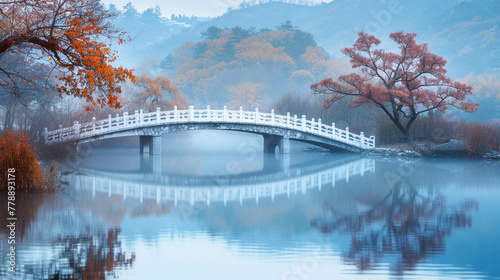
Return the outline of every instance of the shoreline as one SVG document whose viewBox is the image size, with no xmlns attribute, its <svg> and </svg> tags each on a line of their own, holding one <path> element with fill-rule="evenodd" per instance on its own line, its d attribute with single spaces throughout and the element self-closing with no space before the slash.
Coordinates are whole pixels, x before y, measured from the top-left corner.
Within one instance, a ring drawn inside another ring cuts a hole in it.
<svg viewBox="0 0 500 280">
<path fill-rule="evenodd" d="M 372 149 L 366 150 L 359 154 L 366 156 L 383 157 L 408 158 L 456 158 L 473 159 L 489 161 L 500 161 L 500 150 L 492 150 L 487 152 L 480 156 L 468 156 L 466 150 L 437 150 L 430 148 L 419 148 L 415 149 L 407 148 L 395 148 L 381 147 L 377 147 Z M 303 151 L 310 152 L 330 153 L 331 152 L 327 149 L 316 147 L 309 147 L 303 149 Z"/>
<path fill-rule="evenodd" d="M 395 157 L 418 158 L 457 158 L 474 159 L 490 161 L 500 161 L 500 150 L 495 150 L 489 151 L 479 156 L 468 156 L 466 150 L 449 150 L 421 149 L 394 148 L 393 148 L 376 148 L 362 152 L 362 154 L 370 156 L 388 156 Z"/>
</svg>

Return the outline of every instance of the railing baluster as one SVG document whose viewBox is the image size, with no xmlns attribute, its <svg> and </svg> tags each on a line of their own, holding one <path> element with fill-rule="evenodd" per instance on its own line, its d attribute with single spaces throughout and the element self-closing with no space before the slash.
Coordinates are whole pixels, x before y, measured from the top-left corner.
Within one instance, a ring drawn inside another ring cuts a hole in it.
<svg viewBox="0 0 500 280">
<path fill-rule="evenodd" d="M 124 128 L 127 128 L 128 126 L 128 112 L 124 112 L 123 115 Z"/>
<path fill-rule="evenodd" d="M 134 122 L 131 124 L 133 124 L 132 127 L 138 126 L 138 123 L 141 123 L 138 121 L 139 117 L 139 112 L 140 111 L 136 110 L 134 112 Z M 141 126 L 143 125 L 141 124 L 140 124 Z"/>
<path fill-rule="evenodd" d="M 188 107 L 188 120 L 189 122 L 193 122 L 194 120 L 194 105 L 193 107 L 192 105 Z"/>
<path fill-rule="evenodd" d="M 58 139 L 59 137 L 59 142 L 62 142 L 63 141 L 62 136 L 62 124 L 59 124 L 59 127 L 58 132 L 59 136 Z"/>
<path fill-rule="evenodd" d="M 81 126 L 78 121 L 75 121 L 74 126 L 74 130 L 73 132 L 74 138 L 78 138 L 77 137 L 80 133 L 80 126 Z"/>
<path fill-rule="evenodd" d="M 157 107 L 156 110 L 156 124 L 160 124 L 161 122 L 161 111 L 160 107 Z"/>
</svg>

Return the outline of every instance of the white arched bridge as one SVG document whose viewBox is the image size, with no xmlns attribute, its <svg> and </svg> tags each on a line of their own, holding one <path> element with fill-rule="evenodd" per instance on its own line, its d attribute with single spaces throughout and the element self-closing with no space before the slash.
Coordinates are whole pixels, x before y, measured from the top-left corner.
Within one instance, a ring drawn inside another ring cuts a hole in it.
<svg viewBox="0 0 500 280">
<path fill-rule="evenodd" d="M 45 129 L 45 143 L 49 145 L 74 141 L 81 143 L 112 138 L 130 136 L 140 136 L 140 149 L 142 153 L 147 151 L 151 154 L 161 154 L 161 134 L 191 130 L 227 130 L 253 133 L 263 135 L 264 139 L 264 152 L 272 152 L 289 153 L 289 139 L 308 143 L 332 150 L 345 150 L 355 152 L 361 152 L 375 147 L 375 136 L 365 137 L 363 132 L 356 134 L 349 132 L 349 127 L 344 130 L 335 127 L 334 123 L 327 125 L 321 123 L 321 119 L 308 121 L 304 115 L 300 119 L 296 116 L 275 114 L 273 109 L 270 113 L 259 112 L 258 108 L 253 111 L 243 111 L 241 106 L 239 110 L 228 110 L 225 105 L 223 110 L 213 110 L 208 105 L 206 109 L 194 109 L 193 105 L 186 110 L 181 110 L 161 111 L 159 107 L 155 112 L 144 113 L 142 109 L 130 115 L 126 112 L 115 116 L 109 115 L 107 119 L 97 120 L 93 118 L 92 122 L 82 123 L 75 122 L 73 126 L 50 131 Z"/>
</svg>

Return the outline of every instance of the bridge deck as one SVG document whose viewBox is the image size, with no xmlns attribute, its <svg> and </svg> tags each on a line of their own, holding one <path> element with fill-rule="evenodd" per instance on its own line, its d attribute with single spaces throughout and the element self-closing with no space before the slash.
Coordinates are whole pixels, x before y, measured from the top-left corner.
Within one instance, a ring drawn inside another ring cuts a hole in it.
<svg viewBox="0 0 500 280">
<path fill-rule="evenodd" d="M 277 128 L 304 133 L 309 135 L 318 136 L 324 139 L 333 140 L 362 150 L 367 149 L 375 148 L 375 136 L 365 137 L 363 132 L 356 134 L 349 132 L 349 127 L 344 130 L 335 127 L 335 122 L 330 125 L 321 124 L 321 119 L 316 120 L 307 120 L 304 114 L 300 119 L 296 115 L 291 117 L 289 112 L 286 116 L 275 114 L 273 109 L 270 113 L 259 112 L 258 108 L 254 111 L 243 111 L 241 106 L 239 110 L 227 110 L 226 106 L 221 110 L 212 110 L 208 105 L 206 109 L 197 109 L 196 111 L 192 105 L 186 110 L 177 110 L 177 106 L 171 111 L 161 111 L 159 107 L 155 112 L 144 113 L 142 109 L 130 115 L 126 112 L 121 116 L 117 114 L 114 118 L 110 114 L 107 119 L 97 120 L 95 118 L 90 122 L 80 124 L 76 121 L 73 126 L 59 129 L 51 131 L 45 130 L 45 143 L 49 145 L 56 143 L 61 143 L 69 141 L 78 141 L 96 138 L 100 136 L 149 127 L 199 123 L 236 124 L 251 126 Z"/>
</svg>

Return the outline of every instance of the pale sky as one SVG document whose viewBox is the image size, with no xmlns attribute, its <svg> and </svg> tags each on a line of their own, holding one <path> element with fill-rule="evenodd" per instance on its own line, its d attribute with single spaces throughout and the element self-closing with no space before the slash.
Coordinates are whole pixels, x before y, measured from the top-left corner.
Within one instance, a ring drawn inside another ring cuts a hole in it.
<svg viewBox="0 0 500 280">
<path fill-rule="evenodd" d="M 157 5 L 161 7 L 161 11 L 165 17 L 170 17 L 171 14 L 183 14 L 187 16 L 191 16 L 193 15 L 201 17 L 213 17 L 221 15 L 226 11 L 228 7 L 236 7 L 243 2 L 258 2 L 255 0 L 250 1 L 238 0 L 100 0 L 105 4 L 115 4 L 119 10 L 128 3 L 131 2 L 136 9 L 140 12 L 148 8 L 153 8 Z M 330 2 L 333 0 L 309 0 L 309 2 L 319 3 L 324 2 Z"/>
</svg>

